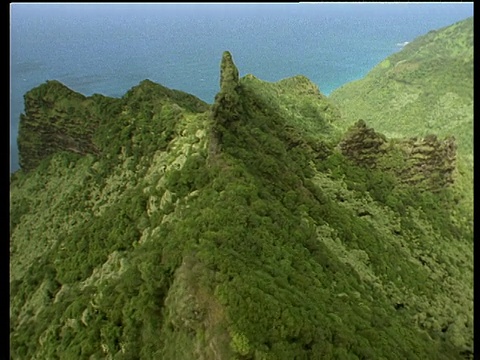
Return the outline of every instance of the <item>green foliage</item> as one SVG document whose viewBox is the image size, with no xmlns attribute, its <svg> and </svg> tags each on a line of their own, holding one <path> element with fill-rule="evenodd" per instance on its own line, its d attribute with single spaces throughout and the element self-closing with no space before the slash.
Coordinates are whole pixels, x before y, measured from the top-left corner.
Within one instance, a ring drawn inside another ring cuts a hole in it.
<svg viewBox="0 0 480 360">
<path fill-rule="evenodd" d="M 461 359 L 473 355 L 473 238 L 467 210 L 455 210 L 463 192 L 454 187 L 432 192 L 401 182 L 392 169 L 403 166 L 403 152 L 393 145 L 372 168 L 351 161 L 337 146 L 341 137 L 331 122 L 339 113 L 308 79 L 297 77 L 270 84 L 249 76 L 238 80 L 233 63 L 227 58 L 221 67 L 232 70 L 221 79 L 238 83 L 223 94 L 236 94 L 233 109 L 223 106 L 209 113 L 194 98 L 146 81 L 116 101 L 96 95 L 88 99 L 100 121 L 93 140 L 102 152 L 82 156 L 60 151 L 47 156 L 27 173 L 21 171 L 11 178 L 11 301 L 10 340 L 13 359 L 33 358 L 196 359 L 200 358 L 275 359 Z"/>
<path fill-rule="evenodd" d="M 423 136 L 429 133 L 435 133 L 441 136 L 454 135 L 457 140 L 460 154 L 471 161 L 473 148 L 473 18 L 469 18 L 451 26 L 429 33 L 414 40 L 376 67 L 363 79 L 345 85 L 333 92 L 330 98 L 342 108 L 343 119 L 339 123 L 346 127 L 361 118 L 367 120 L 374 128 L 390 137 L 404 137 Z M 389 66 L 383 66 L 388 59 Z"/>
<path fill-rule="evenodd" d="M 20 119 L 18 144 L 19 148 L 20 164 L 23 169 L 30 170 L 37 166 L 41 160 L 59 151 L 68 151 L 80 154 L 98 154 L 98 149 L 92 139 L 94 133 L 100 121 L 96 106 L 92 105 L 92 100 L 69 89 L 57 81 L 49 81 L 33 89 L 24 95 L 26 113 L 21 115 Z"/>
<path fill-rule="evenodd" d="M 146 153 L 151 153 L 158 149 L 165 149 L 175 134 L 175 126 L 185 113 L 196 113 L 208 111 L 209 106 L 194 96 L 180 91 L 168 89 L 146 79 L 137 86 L 133 88 L 121 99 L 115 99 L 96 94 L 86 97 L 71 90 L 57 81 L 49 81 L 28 92 L 25 96 L 26 113 L 21 115 L 18 139 L 21 169 L 30 170 L 38 166 L 42 159 L 62 150 L 82 154 L 100 154 L 111 159 L 115 165 L 116 157 L 123 149 L 128 155 L 133 154 L 138 157 Z"/>
</svg>

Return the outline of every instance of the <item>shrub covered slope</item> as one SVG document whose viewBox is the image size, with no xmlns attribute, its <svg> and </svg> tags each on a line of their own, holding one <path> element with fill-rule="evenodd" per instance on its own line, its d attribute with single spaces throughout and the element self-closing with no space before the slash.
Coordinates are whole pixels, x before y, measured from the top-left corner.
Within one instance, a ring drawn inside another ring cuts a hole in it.
<svg viewBox="0 0 480 360">
<path fill-rule="evenodd" d="M 473 18 L 469 18 L 451 26 L 430 32 L 406 45 L 402 50 L 392 55 L 380 63 L 363 79 L 349 83 L 331 93 L 330 98 L 341 106 L 344 124 L 349 125 L 361 117 L 377 130 L 390 137 L 415 136 L 423 136 L 431 132 L 442 136 L 453 135 L 458 139 L 460 152 L 472 156 L 473 146 Z"/>
<path fill-rule="evenodd" d="M 26 114 L 22 118 L 20 142 L 22 169 L 11 177 L 10 248 L 10 342 L 12 359 L 429 359 L 473 359 L 473 256 L 472 213 L 461 205 L 464 194 L 454 186 L 459 177 L 454 138 L 389 139 L 360 120 L 346 132 L 339 131 L 340 111 L 307 79 L 300 76 L 269 84 L 250 75 L 240 78 L 231 55 L 226 51 L 222 57 L 220 90 L 211 106 L 186 93 L 170 90 L 146 80 L 119 99 L 78 95 L 57 82 L 48 82 L 26 94 Z"/>
</svg>

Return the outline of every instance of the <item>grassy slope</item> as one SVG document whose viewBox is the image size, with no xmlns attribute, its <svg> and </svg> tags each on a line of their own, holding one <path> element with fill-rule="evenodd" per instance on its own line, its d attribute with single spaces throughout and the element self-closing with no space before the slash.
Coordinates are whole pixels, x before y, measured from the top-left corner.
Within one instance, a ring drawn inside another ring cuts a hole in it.
<svg viewBox="0 0 480 360">
<path fill-rule="evenodd" d="M 341 107 L 345 127 L 361 118 L 365 119 L 370 126 L 390 137 L 423 136 L 428 133 L 434 133 L 441 136 L 452 135 L 456 137 L 461 154 L 471 161 L 473 154 L 473 17 L 445 28 L 431 32 L 414 40 L 397 53 L 392 55 L 378 65 L 363 79 L 347 84 L 331 93 L 330 98 Z"/>
<path fill-rule="evenodd" d="M 449 189 L 439 194 L 417 194 L 413 188 L 398 187 L 391 183 L 378 194 L 379 175 L 350 164 L 333 146 L 339 136 L 329 123 L 338 121 L 338 113 L 307 79 L 299 77 L 271 84 L 246 75 L 238 87 L 237 121 L 222 127 L 222 142 L 217 145 L 210 113 L 191 108 L 177 99 L 167 99 L 160 87 L 147 82 L 122 98 L 119 118 L 105 118 L 95 141 L 103 156 L 56 153 L 29 173 L 19 172 L 11 179 L 11 358 L 220 359 L 381 359 L 454 359 L 473 351 L 473 260 L 471 231 L 456 215 L 444 210 L 450 206 Z M 382 201 L 388 195 L 395 208 Z"/>
<path fill-rule="evenodd" d="M 442 137 L 453 135 L 456 139 L 458 151 L 455 189 L 462 195 L 462 200 L 457 206 L 470 215 L 473 222 L 473 17 L 449 26 L 429 33 L 416 39 L 378 65 L 363 79 L 344 85 L 331 94 L 330 99 L 341 108 L 342 116 L 337 126 L 345 129 L 359 119 L 363 119 L 376 130 L 390 137 L 405 137 L 424 136 L 432 133 Z"/>
</svg>

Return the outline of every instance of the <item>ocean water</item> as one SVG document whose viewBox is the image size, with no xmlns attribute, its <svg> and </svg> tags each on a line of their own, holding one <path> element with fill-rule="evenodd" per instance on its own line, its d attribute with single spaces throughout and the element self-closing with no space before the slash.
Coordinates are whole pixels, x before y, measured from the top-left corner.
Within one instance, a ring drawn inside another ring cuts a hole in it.
<svg viewBox="0 0 480 360">
<path fill-rule="evenodd" d="M 219 86 L 219 66 L 223 50 L 230 50 L 241 76 L 251 73 L 263 80 L 274 81 L 299 74 L 305 75 L 319 86 L 321 92 L 327 95 L 333 90 L 346 83 L 362 77 L 384 58 L 401 49 L 401 44 L 434 29 L 444 27 L 473 15 L 473 3 L 331 3 L 271 4 L 107 4 L 10 4 L 11 55 L 10 172 L 18 169 L 17 137 L 19 116 L 24 111 L 23 96 L 27 91 L 50 79 L 57 79 L 74 90 L 86 95 L 98 93 L 119 98 L 142 80 L 147 78 L 168 87 L 186 91 L 211 104 Z"/>
</svg>

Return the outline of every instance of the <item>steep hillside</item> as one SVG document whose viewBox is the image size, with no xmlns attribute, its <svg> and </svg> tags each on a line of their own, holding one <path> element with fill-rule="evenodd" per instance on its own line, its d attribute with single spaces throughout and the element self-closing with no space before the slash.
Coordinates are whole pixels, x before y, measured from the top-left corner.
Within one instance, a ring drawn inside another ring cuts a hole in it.
<svg viewBox="0 0 480 360">
<path fill-rule="evenodd" d="M 456 171 L 459 175 L 455 184 L 456 191 L 463 194 L 459 207 L 467 209 L 468 213 L 473 213 L 473 18 L 469 18 L 444 28 L 432 31 L 406 45 L 403 49 L 384 60 L 362 79 L 345 85 L 333 92 L 329 98 L 340 107 L 342 115 L 338 123 L 339 127 L 345 129 L 361 119 L 380 132 L 389 137 L 396 138 L 408 137 L 415 143 L 418 137 L 425 138 L 435 135 L 454 139 L 458 150 Z"/>
<path fill-rule="evenodd" d="M 423 136 L 432 133 L 442 136 L 454 135 L 457 140 L 460 154 L 466 157 L 471 164 L 473 153 L 473 17 L 450 26 L 431 32 L 412 41 L 401 50 L 384 60 L 364 78 L 345 85 L 333 92 L 330 98 L 342 108 L 343 125 L 347 126 L 362 118 L 377 130 L 390 137 Z"/>
<path fill-rule="evenodd" d="M 42 160 L 50 155 L 62 150 L 82 154 L 94 154 L 98 155 L 108 149 L 114 152 L 109 133 L 120 133 L 126 140 L 129 136 L 133 126 L 138 127 L 144 132 L 152 125 L 151 119 L 155 111 L 165 103 L 171 102 L 175 106 L 179 105 L 189 111 L 207 111 L 208 105 L 192 95 L 176 90 L 172 90 L 146 80 L 126 94 L 123 100 L 110 98 L 97 94 L 90 97 L 86 97 L 69 89 L 58 81 L 48 81 L 26 93 L 24 97 L 26 113 L 21 115 L 19 130 L 19 140 L 20 164 L 22 169 L 27 171 L 37 166 Z M 138 110 L 141 102 L 143 112 L 134 120 L 128 116 L 126 106 Z M 123 145 L 122 139 L 114 139 Z"/>
<path fill-rule="evenodd" d="M 340 122 L 340 111 L 307 79 L 300 76 L 269 84 L 250 75 L 240 78 L 231 55 L 226 51 L 222 56 L 220 89 L 212 106 L 145 80 L 120 99 L 75 95 L 77 108 L 89 101 L 97 120 L 83 119 L 85 142 L 95 147 L 96 151 L 77 151 L 57 137 L 45 136 L 21 148 L 24 169 L 11 176 L 10 273 L 11 359 L 323 359 L 473 359 L 473 255 L 472 214 L 456 206 L 461 196 L 453 187 L 458 178 L 454 139 L 391 140 L 360 122 L 343 135 L 333 124 Z M 65 100 L 61 96 L 51 103 L 41 103 L 41 94 L 59 86 L 51 81 L 30 92 L 31 102 L 40 106 L 34 113 L 48 114 Z M 34 137 L 32 123 L 38 123 L 43 133 L 51 133 L 49 117 L 34 117 L 27 102 L 21 142 Z M 431 180 L 440 173 L 450 176 L 442 184 Z M 55 131 L 71 135 L 68 125 Z M 55 151 L 42 152 L 45 145 Z"/>
</svg>

